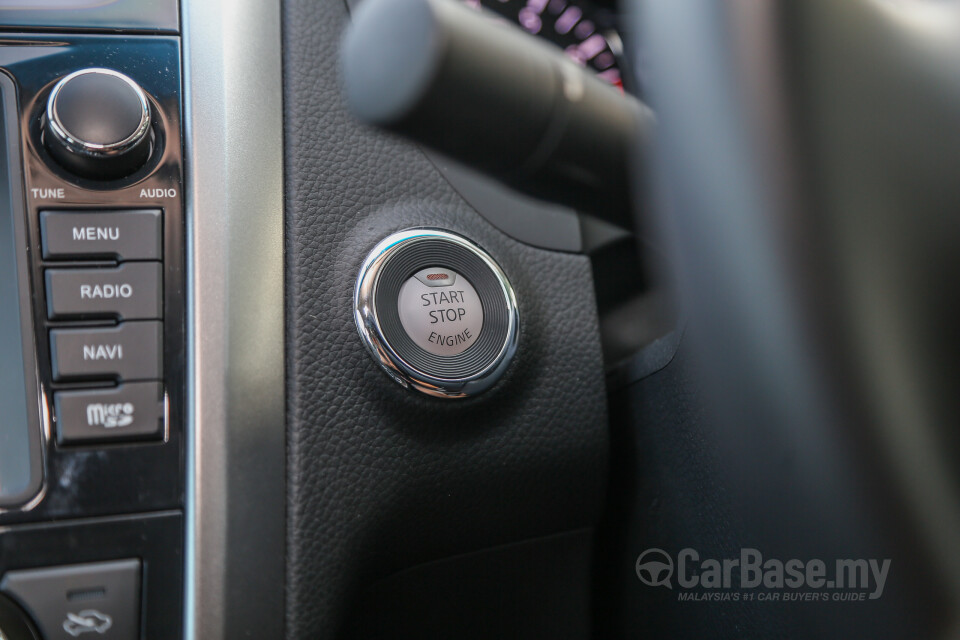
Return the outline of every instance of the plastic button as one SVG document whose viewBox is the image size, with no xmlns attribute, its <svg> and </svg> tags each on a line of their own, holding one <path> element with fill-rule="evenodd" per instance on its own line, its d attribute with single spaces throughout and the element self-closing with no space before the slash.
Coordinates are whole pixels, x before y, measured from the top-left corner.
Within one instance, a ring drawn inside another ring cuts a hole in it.
<svg viewBox="0 0 960 640">
<path fill-rule="evenodd" d="M 58 381 L 67 378 L 104 378 L 127 380 L 160 380 L 162 368 L 162 322 L 126 322 L 114 328 L 100 329 L 57 329 L 50 332 L 53 378 Z"/>
<path fill-rule="evenodd" d="M 79 638 L 95 638 L 99 640 L 135 640 L 140 637 L 139 627 L 141 567 L 138 559 L 7 572 L 0 584 L 0 590 L 14 598 L 30 613 L 46 640 L 75 640 Z"/>
<path fill-rule="evenodd" d="M 430 353 L 441 356 L 452 356 L 462 353 L 475 343 L 481 332 L 484 320 L 483 307 L 476 290 L 464 277 L 452 270 L 438 267 L 421 270 L 409 278 L 401 287 L 398 297 L 398 310 L 401 323 L 405 331 L 416 344 Z"/>
<path fill-rule="evenodd" d="M 162 267 L 159 262 L 149 263 L 129 263 L 113 269 L 48 269 L 45 274 L 48 311 L 49 318 L 72 317 L 108 316 L 129 320 L 162 319 Z"/>
<path fill-rule="evenodd" d="M 143 210 L 95 211 L 43 211 L 40 215 L 43 255 L 44 259 L 81 258 L 101 257 L 122 260 L 162 260 L 162 215 L 159 209 Z"/>
<path fill-rule="evenodd" d="M 129 383 L 115 389 L 85 391 L 57 392 L 54 399 L 57 427 L 59 444 L 76 444 L 99 441 L 120 441 L 161 438 L 163 434 L 163 386 L 158 382 Z"/>
</svg>

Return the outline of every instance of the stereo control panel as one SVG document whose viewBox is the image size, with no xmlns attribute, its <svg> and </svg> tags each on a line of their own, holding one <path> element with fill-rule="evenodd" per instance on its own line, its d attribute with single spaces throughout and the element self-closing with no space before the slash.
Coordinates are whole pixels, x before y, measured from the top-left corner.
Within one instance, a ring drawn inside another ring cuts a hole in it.
<svg viewBox="0 0 960 640">
<path fill-rule="evenodd" d="M 136 35 L 7 33 L 0 40 L 0 66 L 8 201 L 4 242 L 12 268 L 1 274 L 0 295 L 8 305 L 6 325 L 18 329 L 23 362 L 1 362 L 0 380 L 16 382 L 1 397 L 0 435 L 22 449 L 22 455 L 0 455 L 0 477 L 15 483 L 18 490 L 0 494 L 0 636 L 6 640 L 90 637 L 123 640 L 182 637 L 185 371 L 185 281 L 180 38 L 173 34 Z M 14 354 L 14 343 L 0 346 Z"/>
<path fill-rule="evenodd" d="M 114 514 L 182 507 L 182 431 L 184 377 L 184 294 L 179 39 L 174 37 L 72 36 L 50 40 L 42 36 L 8 37 L 0 48 L 0 64 L 17 86 L 20 151 L 37 371 L 41 403 L 40 428 L 45 436 L 43 487 L 33 507 L 0 514 L 0 522 Z"/>
</svg>

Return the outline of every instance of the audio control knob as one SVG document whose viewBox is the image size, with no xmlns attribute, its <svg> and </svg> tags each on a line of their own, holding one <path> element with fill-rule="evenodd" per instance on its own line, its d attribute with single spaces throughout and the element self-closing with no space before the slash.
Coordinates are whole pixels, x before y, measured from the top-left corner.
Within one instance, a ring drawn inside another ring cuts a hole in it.
<svg viewBox="0 0 960 640">
<path fill-rule="evenodd" d="M 151 149 L 151 113 L 150 104 L 143 89 L 129 77 L 116 71 L 102 68 L 90 68 L 77 71 L 66 76 L 55 85 L 47 101 L 44 143 L 51 155 L 63 167 L 81 177 L 102 180 L 122 178 L 133 173 L 147 162 Z"/>
</svg>

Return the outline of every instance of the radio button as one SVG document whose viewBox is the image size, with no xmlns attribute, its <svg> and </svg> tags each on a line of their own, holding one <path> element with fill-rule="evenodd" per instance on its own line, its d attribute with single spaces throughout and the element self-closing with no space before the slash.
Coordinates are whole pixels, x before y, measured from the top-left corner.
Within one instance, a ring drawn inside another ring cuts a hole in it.
<svg viewBox="0 0 960 640">
<path fill-rule="evenodd" d="M 40 216 L 43 258 L 48 259 L 81 258 L 114 258 L 120 260 L 162 260 L 162 215 L 159 209 L 144 210 L 96 211 L 41 211 Z"/>
<path fill-rule="evenodd" d="M 159 262 L 134 262 L 115 269 L 47 269 L 47 316 L 51 318 L 102 316 L 116 317 L 125 320 L 158 320 L 163 318 L 163 271 Z"/>
<path fill-rule="evenodd" d="M 48 269 L 45 274 L 48 318 L 103 316 L 109 316 L 129 320 L 162 319 L 162 268 L 159 262 L 147 263 L 129 263 L 113 269 Z"/>
<path fill-rule="evenodd" d="M 119 441 L 161 438 L 163 433 L 163 388 L 159 382 L 127 383 L 116 389 L 65 392 L 57 392 L 54 397 L 58 442 L 62 444 L 75 444 L 99 441 Z"/>
<path fill-rule="evenodd" d="M 51 355 L 54 380 L 101 378 L 119 379 L 125 381 L 162 379 L 162 322 L 126 322 L 116 327 L 99 329 L 56 329 L 50 331 Z"/>
</svg>

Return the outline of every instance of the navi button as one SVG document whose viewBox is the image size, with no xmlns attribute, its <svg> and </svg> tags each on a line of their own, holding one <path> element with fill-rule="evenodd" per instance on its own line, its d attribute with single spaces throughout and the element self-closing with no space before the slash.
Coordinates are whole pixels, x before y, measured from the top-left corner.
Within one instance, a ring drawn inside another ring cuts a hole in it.
<svg viewBox="0 0 960 640">
<path fill-rule="evenodd" d="M 158 380 L 162 378 L 162 322 L 126 322 L 116 327 L 99 329 L 58 329 L 50 331 L 51 352 L 54 380 L 99 378 L 118 379 L 126 381 Z"/>
</svg>

